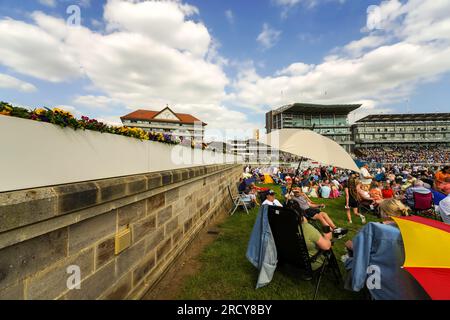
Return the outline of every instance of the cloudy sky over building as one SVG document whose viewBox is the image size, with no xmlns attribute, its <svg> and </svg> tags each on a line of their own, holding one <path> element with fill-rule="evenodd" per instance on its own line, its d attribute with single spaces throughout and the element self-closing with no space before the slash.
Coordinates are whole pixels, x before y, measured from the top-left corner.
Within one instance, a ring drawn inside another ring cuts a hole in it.
<svg viewBox="0 0 450 320">
<path fill-rule="evenodd" d="M 450 0 L 373 1 L 351 0 L 238 0 L 219 1 L 199 0 L 162 1 L 90 0 L 0 0 L 0 100 L 31 107 L 46 106 L 63 106 L 79 115 L 85 115 L 111 122 L 119 122 L 119 117 L 137 108 L 159 110 L 168 104 L 177 112 L 190 113 L 208 123 L 210 128 L 264 128 L 264 113 L 273 108 L 294 102 L 331 103 L 362 103 L 363 107 L 351 121 L 369 113 L 408 112 L 450 112 Z M 77 26 L 77 7 L 81 15 L 81 25 Z"/>
</svg>

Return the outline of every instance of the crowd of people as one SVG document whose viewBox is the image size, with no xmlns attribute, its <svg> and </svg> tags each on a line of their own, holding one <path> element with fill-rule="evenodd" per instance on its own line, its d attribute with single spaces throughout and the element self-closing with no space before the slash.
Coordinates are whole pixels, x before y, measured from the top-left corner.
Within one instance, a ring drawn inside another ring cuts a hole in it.
<svg viewBox="0 0 450 320">
<path fill-rule="evenodd" d="M 257 195 L 262 189 L 255 185 L 259 182 L 265 182 L 269 179 L 281 187 L 283 197 L 294 197 L 294 191 L 312 203 L 312 199 L 317 198 L 332 199 L 345 196 L 345 209 L 347 214 L 348 222 L 352 224 L 352 216 L 359 217 L 365 223 L 364 213 L 372 212 L 382 217 L 393 211 L 403 213 L 416 210 L 415 194 L 430 195 L 431 199 L 437 196 L 444 197 L 450 193 L 450 166 L 445 166 L 441 168 L 433 166 L 426 167 L 421 165 L 404 166 L 394 165 L 371 167 L 366 162 L 358 173 L 345 170 L 341 170 L 331 166 L 321 166 L 299 170 L 294 168 L 260 167 L 252 168 L 248 165 L 245 169 L 244 176 L 240 182 L 239 191 L 248 195 L 251 200 L 255 205 L 259 204 Z M 443 222 L 450 222 L 450 215 L 442 213 L 445 209 L 440 211 Z M 254 180 L 247 184 L 249 178 Z M 436 209 L 430 207 L 430 212 Z"/>
<path fill-rule="evenodd" d="M 250 197 L 255 205 L 287 206 L 301 213 L 298 223 L 304 238 L 310 258 L 318 256 L 318 252 L 327 251 L 332 247 L 334 239 L 339 239 L 346 235 L 347 229 L 337 226 L 319 199 L 345 198 L 345 206 L 342 210 L 342 215 L 346 214 L 348 224 L 352 224 L 354 217 L 361 219 L 361 224 L 366 224 L 366 213 L 372 213 L 381 218 L 382 223 L 369 223 L 362 228 L 353 239 L 344 243 L 348 253 L 342 257 L 348 276 L 346 288 L 352 290 L 359 290 L 365 283 L 366 262 L 375 261 L 383 266 L 383 271 L 386 275 L 383 284 L 387 289 L 372 293 L 376 299 L 426 299 L 427 295 L 411 278 L 398 271 L 404 260 L 404 251 L 399 248 L 403 245 L 401 234 L 393 218 L 418 213 L 450 224 L 450 165 L 439 166 L 434 163 L 449 163 L 448 152 L 430 148 L 421 148 L 414 153 L 399 149 L 384 151 L 374 149 L 366 154 L 368 162 L 362 163 L 359 172 L 338 169 L 332 166 L 309 167 L 301 170 L 290 167 L 246 167 L 240 183 L 240 191 Z M 258 182 L 279 184 L 281 192 L 277 201 L 275 191 L 257 187 Z M 323 264 L 323 260 L 311 260 L 311 269 L 316 270 Z M 408 162 L 408 165 L 388 164 L 391 159 L 396 163 Z M 252 179 L 248 186 L 246 179 Z M 389 240 L 385 243 L 379 239 Z M 257 197 L 263 193 L 263 198 Z"/>
<path fill-rule="evenodd" d="M 440 163 L 438 164 L 450 163 L 450 151 L 444 146 L 431 146 L 427 147 L 418 147 L 414 148 L 404 147 L 389 147 L 381 148 L 383 147 L 371 148 L 360 148 L 355 152 L 360 160 L 369 162 L 384 163 L 382 164 L 391 163 L 423 164 L 431 164 Z"/>
</svg>

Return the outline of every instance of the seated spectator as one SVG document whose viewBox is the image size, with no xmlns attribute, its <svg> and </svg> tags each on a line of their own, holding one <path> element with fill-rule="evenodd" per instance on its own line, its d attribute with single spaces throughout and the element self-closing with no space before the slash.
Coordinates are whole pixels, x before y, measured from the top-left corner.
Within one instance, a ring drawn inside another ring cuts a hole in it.
<svg viewBox="0 0 450 320">
<path fill-rule="evenodd" d="M 435 175 L 435 189 L 442 192 L 447 193 L 449 189 L 450 191 L 450 166 L 444 166 L 442 170 L 438 171 Z"/>
<path fill-rule="evenodd" d="M 285 178 L 286 188 L 287 190 L 291 190 L 293 183 L 292 179 L 288 174 Z"/>
<path fill-rule="evenodd" d="M 405 191 L 412 186 L 414 186 L 414 184 L 417 179 L 412 176 L 408 175 L 405 181 L 405 179 L 402 180 L 403 185 L 402 183 L 401 190 L 404 191 Z"/>
<path fill-rule="evenodd" d="M 381 202 L 379 206 L 379 210 L 381 218 L 386 222 L 384 223 L 388 223 L 394 221 L 390 218 L 393 216 L 395 217 L 402 216 L 408 216 L 408 207 L 404 205 L 401 201 L 393 198 L 389 199 L 387 199 Z"/>
<path fill-rule="evenodd" d="M 381 189 L 383 199 L 389 199 L 394 197 L 394 190 L 391 188 L 391 184 L 389 182 L 385 182 L 382 191 Z"/>
<path fill-rule="evenodd" d="M 276 199 L 275 198 L 276 193 L 272 190 L 269 190 L 269 191 L 266 196 L 266 200 L 262 203 L 262 205 L 266 205 L 277 206 L 282 207 L 283 205 Z"/>
<path fill-rule="evenodd" d="M 394 181 L 395 179 L 395 173 L 394 175 L 391 171 L 387 176 L 387 179 L 391 181 Z"/>
<path fill-rule="evenodd" d="M 449 191 L 444 199 L 439 202 L 438 210 L 437 210 L 441 217 L 444 223 L 449 224 L 450 224 L 450 191 Z"/>
<path fill-rule="evenodd" d="M 414 198 L 413 194 L 416 193 L 427 194 L 431 193 L 431 191 L 423 186 L 424 185 L 422 181 L 421 180 L 417 180 L 413 183 L 415 184 L 407 189 L 406 190 L 405 195 L 405 199 L 406 203 L 411 209 L 414 208 Z"/>
<path fill-rule="evenodd" d="M 251 183 L 249 189 L 248 195 L 250 196 L 251 202 L 255 205 L 259 205 L 257 198 L 258 191 L 257 188 L 254 183 Z"/>
<path fill-rule="evenodd" d="M 401 189 L 401 180 L 403 179 L 400 179 L 400 184 L 397 179 L 396 179 L 392 181 L 391 187 L 394 193 L 394 197 L 401 197 L 402 192 Z"/>
<path fill-rule="evenodd" d="M 376 202 L 378 203 L 382 201 L 383 199 L 383 197 L 381 189 L 380 189 L 378 184 L 376 181 L 372 181 L 371 186 L 371 188 L 369 192 L 370 197 Z"/>
<path fill-rule="evenodd" d="M 246 179 L 240 178 L 239 180 L 238 191 L 239 193 L 243 193 L 246 190 L 247 186 L 245 180 Z"/>
<path fill-rule="evenodd" d="M 303 193 L 307 195 L 308 195 L 310 191 L 310 187 L 308 186 L 304 186 L 301 188 Z"/>
<path fill-rule="evenodd" d="M 342 190 L 343 188 L 341 184 L 339 182 L 334 176 L 331 181 L 332 185 L 334 185 L 338 190 Z"/>
<path fill-rule="evenodd" d="M 323 198 L 329 198 L 330 196 L 331 191 L 331 187 L 329 186 L 329 182 L 328 180 L 324 180 L 326 181 L 321 185 L 320 190 L 320 196 Z"/>
<path fill-rule="evenodd" d="M 308 219 L 318 220 L 324 227 L 329 227 L 337 237 L 343 235 L 347 233 L 347 229 L 337 228 L 336 226 L 327 213 L 320 210 L 325 207 L 323 204 L 315 204 L 302 192 L 300 188 L 293 188 L 293 195 L 288 196 L 288 198 L 291 198 L 297 202 L 300 208 Z"/>
<path fill-rule="evenodd" d="M 329 197 L 331 199 L 335 199 L 340 197 L 340 193 L 338 187 L 337 188 L 334 184 L 332 185 L 331 186 L 331 191 Z"/>
<path fill-rule="evenodd" d="M 445 179 L 445 183 L 441 184 L 440 186 L 440 190 L 441 192 L 446 193 L 450 192 L 450 177 L 449 177 Z"/>
<path fill-rule="evenodd" d="M 314 181 L 310 181 L 309 190 L 308 196 L 313 198 L 317 198 L 319 197 L 318 193 L 319 194 L 318 190 L 319 188 L 316 182 Z"/>
<path fill-rule="evenodd" d="M 368 190 L 369 189 L 369 185 L 360 183 L 357 186 L 358 203 L 359 202 L 363 204 L 370 205 L 371 207 L 375 205 L 376 204 L 374 200 L 370 196 L 370 194 Z"/>
<path fill-rule="evenodd" d="M 303 233 L 309 255 L 312 259 L 320 250 L 330 250 L 332 245 L 331 241 L 332 237 L 332 232 L 325 233 L 323 236 L 313 225 L 309 224 L 307 219 L 303 216 L 301 219 Z M 316 260 L 312 262 L 311 266 L 313 271 L 318 269 L 322 265 L 324 261 L 324 256 L 320 255 Z"/>
</svg>

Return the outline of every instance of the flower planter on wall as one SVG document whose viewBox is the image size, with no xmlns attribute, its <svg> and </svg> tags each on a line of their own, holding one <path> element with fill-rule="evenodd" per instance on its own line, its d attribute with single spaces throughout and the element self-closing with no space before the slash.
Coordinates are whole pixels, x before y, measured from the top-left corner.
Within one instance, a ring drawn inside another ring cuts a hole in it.
<svg viewBox="0 0 450 320">
<path fill-rule="evenodd" d="M 141 141 L 137 139 L 116 135 L 91 131 L 75 130 L 68 128 L 61 128 L 52 124 L 5 116 L 0 115 L 0 192 L 85 181 L 124 176 L 204 165 L 242 162 L 241 157 L 233 155 L 191 148 L 179 145 L 170 145 L 158 142 L 148 141 Z"/>
</svg>

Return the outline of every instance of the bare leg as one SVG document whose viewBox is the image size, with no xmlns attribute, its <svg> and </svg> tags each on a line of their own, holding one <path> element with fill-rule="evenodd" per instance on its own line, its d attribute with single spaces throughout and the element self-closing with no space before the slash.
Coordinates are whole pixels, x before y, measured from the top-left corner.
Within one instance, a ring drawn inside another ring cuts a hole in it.
<svg viewBox="0 0 450 320">
<path fill-rule="evenodd" d="M 331 227 L 324 218 L 322 214 L 321 216 L 321 213 L 319 213 L 315 215 L 312 218 L 312 219 L 317 220 L 323 225 L 321 226 L 329 226 L 331 229 Z"/>
<path fill-rule="evenodd" d="M 329 226 L 333 229 L 336 229 L 336 227 L 332 220 L 331 219 L 328 215 L 328 214 L 324 212 L 320 212 L 319 215 L 322 215 L 325 220 Z"/>
<path fill-rule="evenodd" d="M 347 218 L 349 223 L 352 223 L 352 221 L 350 209 L 346 209 Z"/>
</svg>

